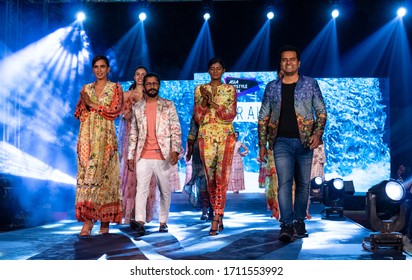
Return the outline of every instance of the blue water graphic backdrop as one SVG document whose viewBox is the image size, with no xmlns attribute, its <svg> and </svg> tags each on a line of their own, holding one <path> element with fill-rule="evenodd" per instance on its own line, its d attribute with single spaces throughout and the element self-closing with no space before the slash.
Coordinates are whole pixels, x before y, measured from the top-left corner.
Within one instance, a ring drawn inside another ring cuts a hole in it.
<svg viewBox="0 0 412 280">
<path fill-rule="evenodd" d="M 317 78 L 318 82 L 323 94 L 327 108 L 328 116 L 327 124 L 323 138 L 325 145 L 327 159 L 325 167 L 326 179 L 330 179 L 338 177 L 354 182 L 355 192 L 365 192 L 372 186 L 390 177 L 390 156 L 389 97 L 389 79 L 379 78 Z M 277 72 L 226 72 L 223 77 L 226 83 L 232 83 L 238 90 L 238 115 L 234 122 L 235 130 L 239 131 L 240 139 L 249 147 L 250 152 L 244 159 L 246 174 L 258 173 L 259 167 L 257 160 L 258 151 L 257 130 L 257 118 L 265 87 L 268 82 L 276 78 Z M 193 93 L 196 85 L 209 82 L 209 73 L 195 73 L 194 80 L 166 81 L 161 81 L 160 96 L 174 101 L 178 112 L 182 128 L 183 147 L 185 147 L 193 108 Z M 185 163 L 182 158 L 179 163 L 179 170 L 184 173 Z M 130 86 L 131 82 L 121 83 L 125 91 Z"/>
</svg>

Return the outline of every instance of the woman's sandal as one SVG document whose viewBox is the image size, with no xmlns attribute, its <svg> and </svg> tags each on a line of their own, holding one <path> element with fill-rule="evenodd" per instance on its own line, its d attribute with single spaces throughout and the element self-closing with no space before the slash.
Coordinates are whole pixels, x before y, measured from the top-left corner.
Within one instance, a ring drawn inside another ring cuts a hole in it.
<svg viewBox="0 0 412 280">
<path fill-rule="evenodd" d="M 223 222 L 223 215 L 218 215 L 219 225 L 218 229 L 220 230 L 218 231 L 223 231 L 224 227 Z"/>
<path fill-rule="evenodd" d="M 81 237 L 90 237 L 91 235 L 92 229 L 94 225 L 94 223 L 90 220 L 86 220 L 88 221 L 85 221 L 79 235 Z"/>
<path fill-rule="evenodd" d="M 109 232 L 109 226 L 110 222 L 101 222 L 101 224 L 99 232 L 101 234 L 108 234 Z"/>
<path fill-rule="evenodd" d="M 218 235 L 219 233 L 218 229 L 215 230 L 213 229 L 212 228 L 214 222 L 218 224 L 218 228 L 219 226 L 219 221 L 214 219 L 213 219 L 211 223 L 211 228 L 209 232 L 209 235 L 212 236 Z"/>
</svg>

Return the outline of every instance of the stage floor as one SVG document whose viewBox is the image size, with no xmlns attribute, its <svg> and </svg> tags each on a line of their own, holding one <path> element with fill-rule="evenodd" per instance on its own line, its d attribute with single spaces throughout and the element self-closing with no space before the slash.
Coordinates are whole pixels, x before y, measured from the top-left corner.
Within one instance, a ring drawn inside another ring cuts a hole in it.
<svg viewBox="0 0 412 280">
<path fill-rule="evenodd" d="M 79 238 L 78 234 L 82 225 L 74 220 L 63 220 L 52 224 L 4 232 L 0 233 L 0 260 L 195 260 L 411 260 L 410 256 L 395 248 L 390 247 L 380 248 L 373 251 L 363 245 L 364 239 L 372 235 L 371 231 L 347 218 L 332 217 L 328 219 L 322 214 L 323 206 L 314 204 L 311 209 L 312 219 L 305 223 L 310 237 L 283 244 L 278 240 L 279 224 L 266 208 L 265 193 L 228 193 L 226 212 L 224 219 L 224 231 L 216 236 L 209 236 L 210 222 L 200 221 L 200 211 L 192 207 L 187 200 L 187 195 L 179 192 L 173 194 L 168 233 L 159 233 L 157 220 L 147 224 L 147 232 L 145 236 L 140 237 L 126 225 L 111 225 L 109 235 L 98 235 L 99 224 L 95 225 L 92 238 Z"/>
</svg>

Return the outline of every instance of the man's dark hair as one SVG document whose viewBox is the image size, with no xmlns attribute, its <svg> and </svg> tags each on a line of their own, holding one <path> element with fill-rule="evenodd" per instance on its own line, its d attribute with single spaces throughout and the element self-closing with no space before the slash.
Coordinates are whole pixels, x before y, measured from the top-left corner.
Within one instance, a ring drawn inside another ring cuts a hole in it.
<svg viewBox="0 0 412 280">
<path fill-rule="evenodd" d="M 160 85 L 160 79 L 158 75 L 152 72 L 151 73 L 147 73 L 144 77 L 143 82 L 144 85 L 146 82 L 147 78 L 151 77 L 155 77 Z"/>
<path fill-rule="evenodd" d="M 279 50 L 279 63 L 281 60 L 281 56 L 283 52 L 287 51 L 291 51 L 295 52 L 297 57 L 298 61 L 300 61 L 300 52 L 299 48 L 295 47 L 297 46 L 289 45 L 286 45 L 282 46 Z"/>
</svg>

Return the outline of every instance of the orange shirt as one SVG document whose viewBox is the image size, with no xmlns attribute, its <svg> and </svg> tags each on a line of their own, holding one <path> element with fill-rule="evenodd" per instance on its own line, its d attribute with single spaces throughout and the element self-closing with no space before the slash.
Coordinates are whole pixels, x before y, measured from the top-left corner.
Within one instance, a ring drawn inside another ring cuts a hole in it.
<svg viewBox="0 0 412 280">
<path fill-rule="evenodd" d="M 163 160 L 165 159 L 162 154 L 159 147 L 156 136 L 156 117 L 157 101 L 151 102 L 146 102 L 146 106 L 147 126 L 147 131 L 146 142 L 143 149 L 142 153 L 141 158 L 150 159 L 154 159 Z"/>
</svg>

